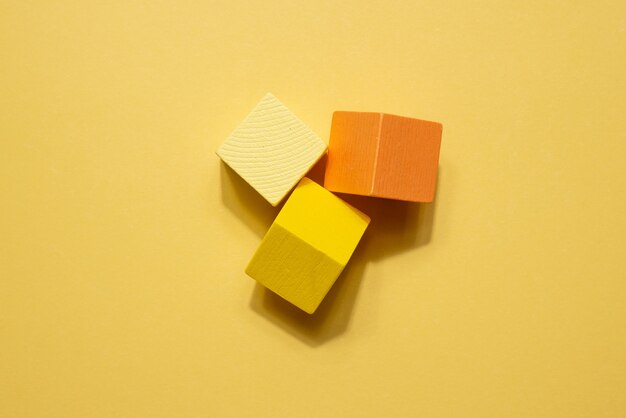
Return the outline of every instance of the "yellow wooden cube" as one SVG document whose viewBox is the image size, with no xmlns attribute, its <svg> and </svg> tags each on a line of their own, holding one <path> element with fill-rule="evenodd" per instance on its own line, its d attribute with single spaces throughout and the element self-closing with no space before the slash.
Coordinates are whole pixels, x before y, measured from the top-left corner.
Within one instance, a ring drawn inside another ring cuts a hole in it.
<svg viewBox="0 0 626 418">
<path fill-rule="evenodd" d="M 314 312 L 348 262 L 354 250 L 370 222 L 370 218 L 322 187 L 307 178 L 303 178 L 287 201 L 261 243 L 246 269 L 246 273 L 261 284 L 308 313 Z"/>
</svg>

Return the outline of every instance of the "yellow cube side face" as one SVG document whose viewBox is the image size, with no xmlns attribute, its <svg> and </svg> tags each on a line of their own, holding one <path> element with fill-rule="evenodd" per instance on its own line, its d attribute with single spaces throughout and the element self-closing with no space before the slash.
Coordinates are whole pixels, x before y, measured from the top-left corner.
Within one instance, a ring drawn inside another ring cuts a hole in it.
<svg viewBox="0 0 626 418">
<path fill-rule="evenodd" d="M 369 217 L 308 178 L 303 178 L 294 191 L 277 217 L 275 222 L 291 232 L 317 249 L 323 252 L 343 266 L 347 263 L 370 222 Z"/>
<path fill-rule="evenodd" d="M 315 311 L 344 268 L 345 267 L 274 222 L 245 270 L 248 275 L 267 288 L 311 315 Z"/>
</svg>

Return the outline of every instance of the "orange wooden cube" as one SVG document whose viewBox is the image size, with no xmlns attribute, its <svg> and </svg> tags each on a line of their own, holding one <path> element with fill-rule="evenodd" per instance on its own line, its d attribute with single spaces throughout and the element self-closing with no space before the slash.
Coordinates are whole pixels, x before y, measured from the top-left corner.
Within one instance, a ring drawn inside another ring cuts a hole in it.
<svg viewBox="0 0 626 418">
<path fill-rule="evenodd" d="M 337 192 L 417 202 L 431 202 L 434 198 L 437 176 L 442 127 L 440 123 L 381 113 L 337 111 L 333 115 L 324 185 L 327 189 Z"/>
</svg>

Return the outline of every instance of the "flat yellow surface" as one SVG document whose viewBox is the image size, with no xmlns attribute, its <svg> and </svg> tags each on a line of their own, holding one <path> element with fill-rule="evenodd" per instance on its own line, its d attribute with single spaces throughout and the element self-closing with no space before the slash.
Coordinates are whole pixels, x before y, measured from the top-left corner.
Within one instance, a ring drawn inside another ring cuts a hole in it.
<svg viewBox="0 0 626 418">
<path fill-rule="evenodd" d="M 301 1 L 5 1 L 0 2 L 0 416 L 5 417 L 519 417 L 623 417 L 626 410 L 626 115 L 626 3 L 622 1 Z M 266 91 L 273 92 L 326 141 L 333 110 L 377 111 L 439 121 L 444 125 L 437 196 L 432 206 L 352 199 L 373 221 L 348 267 L 313 318 L 257 287 L 243 271 L 277 212 L 222 163 L 213 153 Z"/>
<path fill-rule="evenodd" d="M 370 221 L 369 217 L 305 176 L 300 182 L 276 218 L 276 222 L 318 250 L 323 252 L 340 264 L 345 266 L 364 233 Z"/>
</svg>

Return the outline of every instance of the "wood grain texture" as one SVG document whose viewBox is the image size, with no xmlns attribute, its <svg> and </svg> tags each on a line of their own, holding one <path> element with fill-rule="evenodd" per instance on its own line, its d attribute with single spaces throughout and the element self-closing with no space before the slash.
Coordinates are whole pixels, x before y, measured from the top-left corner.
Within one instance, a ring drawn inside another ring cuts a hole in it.
<svg viewBox="0 0 626 418">
<path fill-rule="evenodd" d="M 317 308 L 349 260 L 370 221 L 369 217 L 351 206 L 311 180 L 304 178 L 298 185 L 273 223 L 246 269 L 246 273 L 261 284 L 308 313 L 313 313 Z"/>
<path fill-rule="evenodd" d="M 295 185 L 326 152 L 327 146 L 319 137 L 273 95 L 268 93 L 217 150 L 217 155 L 264 197 L 271 205 L 276 206 Z"/>
<path fill-rule="evenodd" d="M 419 202 L 432 202 L 435 194 L 442 129 L 442 125 L 438 123 L 388 114 L 364 112 L 335 112 L 331 130 L 328 160 L 325 177 L 325 187 L 332 191 L 385 198 Z"/>
</svg>

